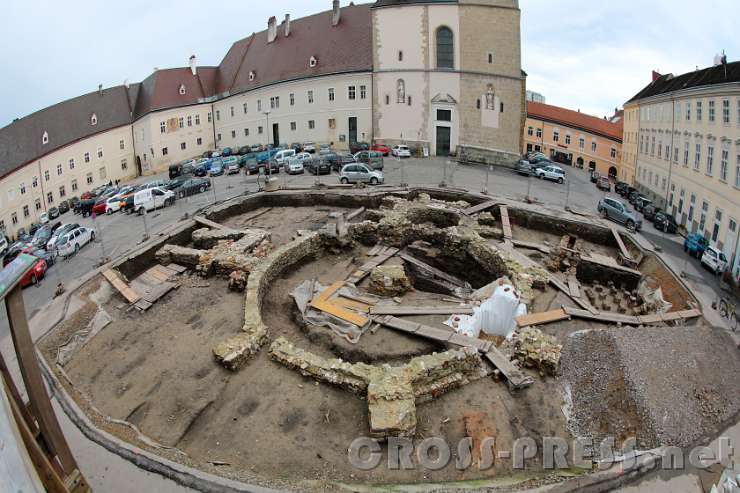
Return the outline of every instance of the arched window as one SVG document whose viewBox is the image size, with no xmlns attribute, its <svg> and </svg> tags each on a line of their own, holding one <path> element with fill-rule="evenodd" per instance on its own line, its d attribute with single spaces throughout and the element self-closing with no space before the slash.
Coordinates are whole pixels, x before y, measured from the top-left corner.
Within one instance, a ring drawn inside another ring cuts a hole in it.
<svg viewBox="0 0 740 493">
<path fill-rule="evenodd" d="M 91 116 L 90 120 L 90 124 L 93 126 L 95 126 L 97 123 L 98 122 L 97 117 L 95 113 L 94 112 Z"/>
<path fill-rule="evenodd" d="M 403 79 L 398 79 L 397 82 L 397 103 L 404 103 L 406 102 L 405 83 Z"/>
<path fill-rule="evenodd" d="M 436 34 L 437 48 L 437 68 L 448 69 L 454 69 L 454 43 L 452 30 L 445 26 L 443 26 L 438 29 Z"/>
</svg>

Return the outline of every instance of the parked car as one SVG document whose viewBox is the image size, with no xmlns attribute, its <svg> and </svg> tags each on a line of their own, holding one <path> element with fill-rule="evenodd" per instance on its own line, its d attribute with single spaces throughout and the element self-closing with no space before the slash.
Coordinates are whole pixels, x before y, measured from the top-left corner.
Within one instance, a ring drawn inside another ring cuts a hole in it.
<svg viewBox="0 0 740 493">
<path fill-rule="evenodd" d="M 255 153 L 264 151 L 263 150 L 263 146 L 260 144 L 256 144 L 251 146 L 251 152 Z"/>
<path fill-rule="evenodd" d="M 311 153 L 315 153 L 316 151 L 316 144 L 313 142 L 307 142 L 302 144 L 303 152 Z"/>
<path fill-rule="evenodd" d="M 628 209 L 627 206 L 615 199 L 605 197 L 599 203 L 597 209 L 603 219 L 607 219 L 624 224 L 629 229 L 637 231 L 641 230 L 642 226 L 642 220 L 638 218 L 636 213 Z"/>
<path fill-rule="evenodd" d="M 220 161 L 211 165 L 210 169 L 209 170 L 209 176 L 213 177 L 218 176 L 220 176 L 224 174 L 224 169 Z"/>
<path fill-rule="evenodd" d="M 107 200 L 109 199 L 103 198 L 98 198 L 93 206 L 92 211 L 93 214 L 98 215 L 105 214 L 107 209 Z"/>
<path fill-rule="evenodd" d="M 39 223 L 42 225 L 47 224 L 50 220 L 47 212 L 43 213 L 39 216 Z"/>
<path fill-rule="evenodd" d="M 245 170 L 246 175 L 254 174 L 259 172 L 260 167 L 255 156 L 246 160 L 243 166 Z"/>
<path fill-rule="evenodd" d="M 121 196 L 117 194 L 112 197 L 107 199 L 105 202 L 105 213 L 109 215 L 113 214 L 114 212 L 118 212 L 121 208 Z"/>
<path fill-rule="evenodd" d="M 285 149 L 277 152 L 274 157 L 278 164 L 284 165 L 292 158 L 298 153 L 293 149 Z"/>
<path fill-rule="evenodd" d="M 523 176 L 529 176 L 534 175 L 537 168 L 536 165 L 531 164 L 528 160 L 520 160 L 517 165 L 517 173 Z"/>
<path fill-rule="evenodd" d="M 672 234 L 678 232 L 679 226 L 673 216 L 661 211 L 654 215 L 653 221 L 655 228 L 661 231 Z"/>
<path fill-rule="evenodd" d="M 193 174 L 197 177 L 204 177 L 208 175 L 208 168 L 207 164 L 203 163 L 196 167 Z"/>
<path fill-rule="evenodd" d="M 389 156 L 391 149 L 390 147 L 384 144 L 380 143 L 375 143 L 370 149 L 370 150 L 381 153 L 384 156 Z"/>
<path fill-rule="evenodd" d="M 266 164 L 269 160 L 274 159 L 275 155 L 280 151 L 270 147 L 262 151 L 257 154 L 257 160 L 259 164 Z"/>
<path fill-rule="evenodd" d="M 610 181 L 608 177 L 601 176 L 597 181 L 596 185 L 598 189 L 603 190 L 609 192 L 611 191 L 611 185 Z"/>
<path fill-rule="evenodd" d="M 303 163 L 307 172 L 313 175 L 330 174 L 331 172 L 331 165 L 327 160 L 317 157 Z"/>
<path fill-rule="evenodd" d="M 634 192 L 638 192 L 638 190 L 636 188 L 632 187 L 628 187 L 626 191 L 625 190 L 623 194 L 619 194 L 621 195 L 626 198 L 627 198 Z"/>
<path fill-rule="evenodd" d="M 614 188 L 615 193 L 620 194 L 618 195 L 624 196 L 626 191 L 628 190 L 629 186 L 627 183 L 623 182 L 616 182 Z"/>
<path fill-rule="evenodd" d="M 536 170 L 536 175 L 541 179 L 545 179 L 555 181 L 560 184 L 563 184 L 565 181 L 565 173 L 563 169 L 558 166 L 550 165 Z"/>
<path fill-rule="evenodd" d="M 129 214 L 133 213 L 134 209 L 134 200 L 135 192 L 134 194 L 130 194 L 125 197 L 121 202 L 121 212 Z"/>
<path fill-rule="evenodd" d="M 181 184 L 181 186 L 175 191 L 177 198 L 182 198 L 196 194 L 206 192 L 211 186 L 211 181 L 206 178 L 190 178 Z"/>
<path fill-rule="evenodd" d="M 32 267 L 21 279 L 19 283 L 20 287 L 24 288 L 28 286 L 37 284 L 40 280 L 44 278 L 48 266 L 47 265 L 45 260 L 37 257 L 37 258 Z M 4 259 L 3 264 L 6 265 L 11 261 L 6 262 Z M 32 255 L 34 254 L 30 252 L 22 252 Z"/>
<path fill-rule="evenodd" d="M 411 152 L 408 146 L 404 145 L 397 145 L 392 148 L 392 155 L 396 157 L 402 158 L 407 157 L 411 157 Z"/>
<path fill-rule="evenodd" d="M 85 199 L 79 201 L 75 206 L 75 213 L 82 215 L 82 217 L 86 217 L 91 215 L 94 206 L 96 201 L 95 199 Z"/>
<path fill-rule="evenodd" d="M 355 155 L 359 152 L 364 151 L 371 150 L 369 144 L 365 142 L 351 142 L 349 146 L 350 153 L 354 155 Z"/>
<path fill-rule="evenodd" d="M 656 215 L 663 211 L 657 207 L 653 204 L 649 204 L 643 208 L 642 214 L 645 219 L 650 221 L 654 221 Z"/>
<path fill-rule="evenodd" d="M 68 232 L 64 235 L 60 237 L 57 243 L 57 254 L 64 257 L 68 257 L 76 253 L 87 244 L 95 240 L 95 231 L 89 228 L 83 227 L 79 227 Z"/>
<path fill-rule="evenodd" d="M 280 166 L 275 159 L 270 159 L 269 162 L 260 164 L 259 167 L 263 169 L 264 173 L 271 175 L 280 173 Z M 269 165 L 269 170 L 268 168 Z"/>
<path fill-rule="evenodd" d="M 634 191 L 629 193 L 627 197 L 628 201 L 630 204 L 634 204 L 638 197 L 642 196 L 645 197 L 637 191 L 636 190 Z"/>
<path fill-rule="evenodd" d="M 364 164 L 360 163 L 353 164 L 345 165 L 340 174 L 340 181 L 342 184 L 355 183 L 368 183 L 374 185 L 380 184 L 384 182 L 382 171 L 372 170 Z"/>
<path fill-rule="evenodd" d="M 225 158 L 223 164 L 225 172 L 229 175 L 234 174 L 238 174 L 241 168 L 240 167 L 238 158 L 235 157 Z"/>
<path fill-rule="evenodd" d="M 7 237 L 3 234 L 1 235 L 0 236 L 0 256 L 4 256 L 10 246 Z"/>
<path fill-rule="evenodd" d="M 330 152 L 332 152 L 331 145 L 329 144 L 320 144 L 318 150 L 319 154 L 326 154 Z"/>
<path fill-rule="evenodd" d="M 65 200 L 61 202 L 60 203 L 58 207 L 60 215 L 62 215 L 66 213 L 70 210 L 70 205 L 69 201 Z"/>
<path fill-rule="evenodd" d="M 232 150 L 230 147 L 227 147 L 222 150 L 221 155 L 223 157 L 227 157 L 231 156 L 233 151 Z"/>
<path fill-rule="evenodd" d="M 36 231 L 36 232 L 31 243 L 34 246 L 38 248 L 46 248 L 47 243 L 49 240 L 60 227 L 62 223 L 57 222 L 55 223 L 46 225 Z"/>
<path fill-rule="evenodd" d="M 592 169 L 589 173 L 590 173 L 590 181 L 593 183 L 597 183 L 597 182 L 601 175 L 597 171 Z"/>
<path fill-rule="evenodd" d="M 702 234 L 698 233 L 692 233 L 685 239 L 683 247 L 684 251 L 697 258 L 701 258 L 704 252 L 708 246 L 708 241 Z"/>
<path fill-rule="evenodd" d="M 357 153 L 354 156 L 355 161 L 359 163 L 363 163 L 375 170 L 383 170 L 384 164 L 384 160 L 382 154 L 374 151 L 365 150 Z"/>
<path fill-rule="evenodd" d="M 647 206 L 653 203 L 652 202 L 652 201 L 643 196 L 638 196 L 634 203 L 636 210 L 641 212 Z"/>
<path fill-rule="evenodd" d="M 354 156 L 350 154 L 344 154 L 330 153 L 324 157 L 331 167 L 333 171 L 339 172 L 346 164 L 350 164 L 355 162 Z"/>
<path fill-rule="evenodd" d="M 51 207 L 48 211 L 48 216 L 50 220 L 53 220 L 59 217 L 60 215 L 59 209 L 56 207 Z"/>
<path fill-rule="evenodd" d="M 175 200 L 175 196 L 174 192 L 161 188 L 151 188 L 139 191 L 134 196 L 134 209 L 137 213 L 142 214 L 145 212 L 151 211 L 161 207 L 167 207 L 173 204 Z"/>
<path fill-rule="evenodd" d="M 167 181 L 163 180 L 157 180 L 149 182 L 148 182 L 138 187 L 137 191 L 140 191 L 153 188 L 163 188 L 167 186 Z"/>
<path fill-rule="evenodd" d="M 728 259 L 722 251 L 712 246 L 707 246 L 701 258 L 701 264 L 717 275 L 724 273 L 727 269 L 728 263 Z"/>
<path fill-rule="evenodd" d="M 58 242 L 61 237 L 68 232 L 79 227 L 79 224 L 74 223 L 62 225 L 54 231 L 46 245 L 46 249 L 50 251 L 55 250 Z"/>
<path fill-rule="evenodd" d="M 241 155 L 239 156 L 246 154 L 250 152 L 250 147 L 248 146 L 242 146 L 237 150 L 236 154 Z"/>
<path fill-rule="evenodd" d="M 283 167 L 285 172 L 291 175 L 296 174 L 303 174 L 305 169 L 303 161 L 294 157 L 286 161 Z"/>
</svg>

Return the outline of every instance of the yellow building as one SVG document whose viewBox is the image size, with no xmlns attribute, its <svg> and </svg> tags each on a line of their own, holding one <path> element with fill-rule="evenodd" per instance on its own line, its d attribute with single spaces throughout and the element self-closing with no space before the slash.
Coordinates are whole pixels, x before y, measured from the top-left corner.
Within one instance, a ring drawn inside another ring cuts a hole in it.
<svg viewBox="0 0 740 493">
<path fill-rule="evenodd" d="M 620 171 L 622 147 L 622 127 L 621 118 L 604 119 L 559 107 L 530 101 L 527 105 L 527 117 L 524 130 L 524 152 L 542 152 L 556 162 L 572 166 L 597 170 L 600 174 L 624 181 L 624 173 Z"/>
</svg>

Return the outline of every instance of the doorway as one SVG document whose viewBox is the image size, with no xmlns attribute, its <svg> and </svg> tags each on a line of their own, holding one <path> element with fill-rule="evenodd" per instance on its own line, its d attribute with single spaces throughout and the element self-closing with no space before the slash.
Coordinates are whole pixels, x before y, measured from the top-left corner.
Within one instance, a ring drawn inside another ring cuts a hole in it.
<svg viewBox="0 0 740 493">
<path fill-rule="evenodd" d="M 142 176 L 143 173 L 142 172 L 141 157 L 137 155 L 136 158 L 136 169 L 137 175 L 135 176 L 139 177 Z"/>
<path fill-rule="evenodd" d="M 278 147 L 280 143 L 279 140 L 279 125 L 278 123 L 274 123 L 272 127 L 273 137 L 273 147 Z"/>
<path fill-rule="evenodd" d="M 584 167 L 584 161 L 582 157 L 578 157 L 576 162 L 578 168 L 583 169 Z"/>
<path fill-rule="evenodd" d="M 436 129 L 436 155 L 440 157 L 447 157 L 450 155 L 451 133 L 451 127 L 437 126 Z"/>
<path fill-rule="evenodd" d="M 611 168 L 610 166 L 608 173 L 610 178 L 615 179 L 617 178 L 618 172 L 616 167 L 612 166 Z"/>
<path fill-rule="evenodd" d="M 348 123 L 349 133 L 349 144 L 353 144 L 357 143 L 357 117 L 349 117 Z"/>
</svg>

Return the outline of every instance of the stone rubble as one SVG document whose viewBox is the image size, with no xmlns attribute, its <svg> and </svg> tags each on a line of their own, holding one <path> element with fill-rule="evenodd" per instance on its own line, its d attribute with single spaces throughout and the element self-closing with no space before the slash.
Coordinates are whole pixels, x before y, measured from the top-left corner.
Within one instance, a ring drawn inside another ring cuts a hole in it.
<svg viewBox="0 0 740 493">
<path fill-rule="evenodd" d="M 381 296 L 388 297 L 395 297 L 400 296 L 408 292 L 412 289 L 412 285 L 402 265 L 383 265 L 374 268 L 370 274 L 370 279 L 368 289 L 371 293 Z"/>
<path fill-rule="evenodd" d="M 557 375 L 560 363 L 562 346 L 557 343 L 556 339 L 552 336 L 545 334 L 539 329 L 532 327 L 526 327 L 516 332 L 515 332 L 510 343 L 513 348 L 513 359 L 517 361 L 522 367 L 537 369 L 541 376 L 553 376 Z"/>
</svg>

